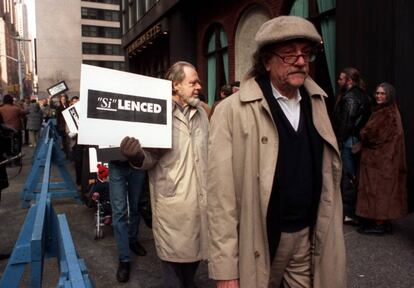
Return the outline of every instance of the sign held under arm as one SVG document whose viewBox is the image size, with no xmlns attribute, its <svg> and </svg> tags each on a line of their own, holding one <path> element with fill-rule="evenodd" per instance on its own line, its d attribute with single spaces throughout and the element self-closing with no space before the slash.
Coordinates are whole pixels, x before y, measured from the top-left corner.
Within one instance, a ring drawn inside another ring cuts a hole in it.
<svg viewBox="0 0 414 288">
<path fill-rule="evenodd" d="M 79 116 L 80 102 L 78 102 L 62 111 L 62 114 L 67 125 L 70 133 L 74 133 L 76 134 L 78 133 L 79 121 Z"/>
</svg>

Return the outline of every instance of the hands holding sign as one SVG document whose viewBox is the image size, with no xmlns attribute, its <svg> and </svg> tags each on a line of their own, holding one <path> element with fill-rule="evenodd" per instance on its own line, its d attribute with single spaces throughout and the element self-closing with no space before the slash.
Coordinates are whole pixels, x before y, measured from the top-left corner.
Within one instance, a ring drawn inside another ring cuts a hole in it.
<svg viewBox="0 0 414 288">
<path fill-rule="evenodd" d="M 141 167 L 144 159 L 144 153 L 141 147 L 139 140 L 134 138 L 135 137 L 130 137 L 126 136 L 122 141 L 120 145 L 120 150 L 123 155 L 131 162 L 131 164 L 137 167 Z"/>
</svg>

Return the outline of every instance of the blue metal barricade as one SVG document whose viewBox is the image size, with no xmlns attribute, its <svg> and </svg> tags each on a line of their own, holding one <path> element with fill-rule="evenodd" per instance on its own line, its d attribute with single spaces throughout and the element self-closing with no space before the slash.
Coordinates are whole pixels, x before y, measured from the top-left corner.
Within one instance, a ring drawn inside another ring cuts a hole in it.
<svg viewBox="0 0 414 288">
<path fill-rule="evenodd" d="M 45 168 L 46 155 L 48 144 L 53 138 L 52 155 L 50 165 L 56 166 L 63 181 L 57 182 L 53 182 L 49 183 L 49 193 L 51 198 L 72 198 L 81 204 L 80 196 L 76 188 L 76 186 L 71 176 L 66 168 L 66 161 L 64 153 L 60 148 L 60 138 L 53 124 L 49 121 L 46 126 L 42 130 L 40 140 L 32 160 L 32 168 L 29 174 L 21 192 L 21 204 L 22 208 L 26 208 L 30 207 L 30 203 L 38 197 L 41 185 L 39 182 L 41 174 Z"/>
<path fill-rule="evenodd" d="M 51 203 L 50 182 L 50 176 L 54 147 L 54 138 L 49 138 L 44 147 L 39 148 L 39 154 L 37 159 L 41 159 L 43 164 L 43 179 L 41 185 L 41 190 L 36 202 L 29 210 L 9 261 L 0 281 L 0 288 L 5 287 L 9 288 L 18 287 L 22 277 L 25 268 L 29 263 L 30 267 L 28 287 L 42 287 L 43 264 L 45 257 L 56 257 L 58 261 L 60 273 L 59 282 L 56 287 L 93 287 L 92 282 L 89 277 L 83 260 L 79 258 L 76 252 L 65 215 L 56 215 Z M 32 174 L 28 176 L 35 178 Z"/>
</svg>

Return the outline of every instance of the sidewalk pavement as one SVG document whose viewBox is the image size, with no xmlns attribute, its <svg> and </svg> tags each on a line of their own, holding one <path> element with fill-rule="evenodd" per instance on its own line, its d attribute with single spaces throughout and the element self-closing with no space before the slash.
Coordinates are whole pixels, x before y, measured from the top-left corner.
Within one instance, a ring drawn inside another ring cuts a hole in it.
<svg viewBox="0 0 414 288">
<path fill-rule="evenodd" d="M 162 287 L 162 274 L 160 262 L 156 254 L 151 230 L 141 221 L 138 239 L 148 252 L 147 256 L 138 257 L 133 254 L 133 260 L 130 281 L 125 284 L 118 283 L 115 278 L 117 266 L 117 252 L 111 227 L 104 226 L 104 239 L 94 240 L 95 233 L 94 220 L 95 209 L 77 204 L 72 199 L 57 199 L 53 201 L 53 206 L 57 214 L 66 213 L 74 243 L 80 257 L 84 259 L 90 276 L 94 283 L 95 287 L 126 287 L 149 288 Z M 362 235 L 356 232 L 356 228 L 351 226 L 344 227 L 347 250 L 348 270 L 348 288 L 414 288 L 414 213 L 407 217 L 394 223 L 394 234 L 381 237 Z M 0 254 L 11 252 L 27 214 L 27 209 L 20 208 L 20 193 L 31 168 L 31 157 L 34 149 L 25 146 L 23 150 L 24 155 L 22 172 L 17 174 L 19 168 L 8 168 L 10 187 L 2 191 L 2 199 L 0 205 Z M 53 259 L 49 259 L 45 263 L 43 281 L 43 287 L 55 287 L 58 279 L 57 262 Z M 202 263 L 196 275 L 196 284 L 198 288 L 215 288 L 214 282 L 208 278 L 206 263 Z M 7 264 L 7 260 L 0 260 L 0 278 Z M 67 167 L 71 174 L 74 175 L 73 163 L 68 163 Z M 57 169 L 52 169 L 52 173 L 57 173 Z"/>
</svg>

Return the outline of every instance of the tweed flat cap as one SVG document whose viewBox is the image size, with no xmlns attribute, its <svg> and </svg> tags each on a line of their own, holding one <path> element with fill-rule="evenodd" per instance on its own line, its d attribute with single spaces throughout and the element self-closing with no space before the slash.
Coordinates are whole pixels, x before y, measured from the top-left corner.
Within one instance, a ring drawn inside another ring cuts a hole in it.
<svg viewBox="0 0 414 288">
<path fill-rule="evenodd" d="M 263 24 L 259 29 L 255 37 L 255 41 L 259 49 L 260 48 L 267 44 L 286 41 L 296 39 L 307 39 L 316 44 L 320 43 L 322 39 L 313 24 L 309 21 L 301 17 L 295 16 L 279 16 L 268 21 Z"/>
</svg>

